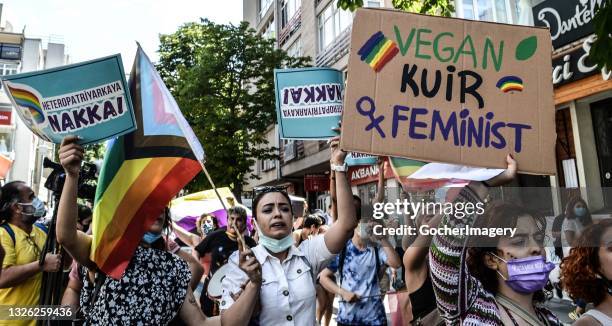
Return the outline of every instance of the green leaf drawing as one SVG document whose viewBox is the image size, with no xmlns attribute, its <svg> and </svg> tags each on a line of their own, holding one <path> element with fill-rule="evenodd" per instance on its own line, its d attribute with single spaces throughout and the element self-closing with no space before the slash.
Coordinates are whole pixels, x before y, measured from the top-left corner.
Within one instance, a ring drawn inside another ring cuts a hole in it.
<svg viewBox="0 0 612 326">
<path fill-rule="evenodd" d="M 517 46 L 515 55 L 517 60 L 522 61 L 526 60 L 533 56 L 536 51 L 537 47 L 537 36 L 531 36 L 522 40 Z"/>
</svg>

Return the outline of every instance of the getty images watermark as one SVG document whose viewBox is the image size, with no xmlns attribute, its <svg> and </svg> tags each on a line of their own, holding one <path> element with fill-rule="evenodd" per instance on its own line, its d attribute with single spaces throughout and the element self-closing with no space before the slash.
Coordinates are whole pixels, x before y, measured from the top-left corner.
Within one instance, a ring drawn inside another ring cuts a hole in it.
<svg viewBox="0 0 612 326">
<path fill-rule="evenodd" d="M 470 202 L 427 202 L 423 200 L 415 202 L 399 199 L 394 202 L 380 203 L 373 204 L 373 218 L 380 220 L 386 215 L 404 215 L 413 220 L 420 216 L 451 215 L 458 219 L 473 215 L 482 215 L 485 210 L 485 204 L 481 202 L 474 203 Z M 428 224 L 424 223 L 417 227 L 412 225 L 401 225 L 397 227 L 389 227 L 377 224 L 372 227 L 373 234 L 377 236 L 402 236 L 407 235 L 411 236 L 418 235 L 432 236 L 437 235 L 468 236 L 486 236 L 490 237 L 507 236 L 513 237 L 517 228 L 496 228 L 492 227 L 482 228 L 478 228 L 467 225 L 452 227 L 445 225 L 438 227 L 430 227 Z"/>
</svg>

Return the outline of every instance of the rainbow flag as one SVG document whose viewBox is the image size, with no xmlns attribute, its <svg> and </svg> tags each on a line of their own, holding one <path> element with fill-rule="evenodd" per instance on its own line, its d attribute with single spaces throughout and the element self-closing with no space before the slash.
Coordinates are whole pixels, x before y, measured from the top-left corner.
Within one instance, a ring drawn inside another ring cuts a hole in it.
<svg viewBox="0 0 612 326">
<path fill-rule="evenodd" d="M 362 61 L 366 63 L 377 72 L 378 72 L 393 58 L 400 52 L 395 42 L 386 38 L 382 32 L 380 31 L 372 35 L 363 45 L 358 52 Z"/>
<path fill-rule="evenodd" d="M 91 258 L 104 273 L 118 280 L 122 276 L 144 234 L 170 201 L 201 169 L 199 161 L 204 162 L 204 151 L 182 115 L 178 106 L 143 50 L 139 46 L 131 73 L 129 83 L 138 129 L 131 133 L 115 139 L 107 144 L 107 150 L 99 179 L 95 198 L 92 237 Z"/>
<path fill-rule="evenodd" d="M 17 105 L 20 107 L 28 109 L 32 117 L 36 123 L 40 124 L 44 123 L 45 119 L 40 99 L 33 91 L 23 88 L 18 88 L 15 86 L 8 86 L 9 91 L 13 97 Z"/>
<path fill-rule="evenodd" d="M 393 157 L 389 157 L 389 162 L 396 179 L 401 185 L 404 191 L 408 192 L 421 191 L 426 191 L 442 187 L 453 182 L 448 179 L 411 179 L 410 176 L 417 171 L 427 163 L 403 158 Z"/>
</svg>

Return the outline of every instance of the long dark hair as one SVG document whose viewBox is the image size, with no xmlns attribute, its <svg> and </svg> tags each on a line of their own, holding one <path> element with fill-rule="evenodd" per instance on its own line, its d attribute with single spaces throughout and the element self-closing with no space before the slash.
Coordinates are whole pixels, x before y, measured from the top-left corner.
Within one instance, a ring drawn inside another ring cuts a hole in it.
<svg viewBox="0 0 612 326">
<path fill-rule="evenodd" d="M 467 264 L 470 274 L 480 281 L 484 289 L 495 295 L 498 293 L 498 285 L 497 272 L 489 267 L 485 264 L 485 256 L 493 253 L 497 254 L 497 249 L 499 241 L 499 237 L 480 236 L 471 236 L 469 242 Z M 536 224 L 537 228 L 541 231 L 546 229 L 546 221 L 542 216 L 526 208 L 515 204 L 502 202 L 492 202 L 487 207 L 483 215 L 478 217 L 473 227 L 476 228 L 512 228 L 516 227 L 519 217 L 526 216 L 532 217 Z M 547 299 L 543 289 L 534 293 L 533 301 L 543 302 Z"/>
<path fill-rule="evenodd" d="M 168 207 L 164 207 L 164 218 L 162 226 L 162 236 L 156 241 L 151 244 L 151 248 L 152 248 L 164 251 L 168 250 L 167 244 L 164 237 L 169 238 L 170 234 L 173 232 L 171 220 L 170 210 Z"/>
<path fill-rule="evenodd" d="M 570 199 L 566 205 L 565 213 L 566 219 L 573 219 L 577 218 L 585 227 L 593 224 L 592 217 L 589 209 L 587 204 L 584 199 L 579 196 L 575 196 Z M 586 215 L 582 217 L 578 217 L 575 215 L 574 208 L 577 203 L 582 203 L 586 210 Z"/>
</svg>

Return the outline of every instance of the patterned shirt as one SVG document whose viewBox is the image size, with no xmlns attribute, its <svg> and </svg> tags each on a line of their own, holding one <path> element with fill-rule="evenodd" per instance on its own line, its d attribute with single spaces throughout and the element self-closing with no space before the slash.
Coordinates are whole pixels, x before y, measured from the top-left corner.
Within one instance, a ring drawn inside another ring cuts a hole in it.
<svg viewBox="0 0 612 326">
<path fill-rule="evenodd" d="M 373 247 L 369 246 L 363 251 L 356 247 L 349 238 L 346 245 L 346 254 L 344 259 L 343 276 L 341 287 L 354 293 L 363 298 L 354 303 L 350 303 L 342 301 L 340 303 L 337 322 L 348 325 L 386 325 L 386 315 L 380 293 L 380 289 L 378 281 L 378 272 L 376 269 L 376 256 L 374 250 L 378 250 L 379 262 L 379 266 L 383 266 L 387 261 L 387 257 L 383 249 L 379 246 Z M 326 267 L 334 273 L 338 271 L 340 262 L 340 255 Z"/>
<path fill-rule="evenodd" d="M 462 235 L 458 236 L 444 235 L 435 235 L 429 253 L 430 271 L 441 317 L 446 320 L 446 325 L 503 325 L 499 306 L 493 293 L 487 291 L 479 280 L 470 274 L 466 263 L 467 249 L 466 243 L 469 237 Z M 461 218 L 450 214 L 443 216 L 439 227 L 463 228 L 467 225 L 472 226 L 478 214 L 474 213 Z M 534 308 L 540 321 L 547 321 L 549 325 L 560 325 L 558 319 L 548 310 L 540 304 L 535 303 Z M 469 188 L 463 188 L 453 203 L 477 203 L 481 200 Z"/>
<path fill-rule="evenodd" d="M 184 301 L 191 276 L 187 263 L 176 255 L 157 249 L 138 247 L 124 274 L 120 280 L 116 280 L 110 277 L 106 277 L 99 291 L 95 302 L 90 302 L 95 289 L 95 282 L 90 282 L 86 268 L 81 268 L 81 277 L 84 284 L 80 299 L 80 304 L 85 317 L 85 325 L 166 325 L 177 315 Z"/>
</svg>

